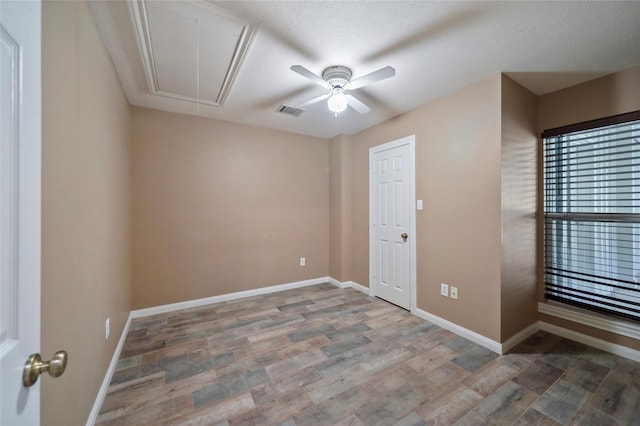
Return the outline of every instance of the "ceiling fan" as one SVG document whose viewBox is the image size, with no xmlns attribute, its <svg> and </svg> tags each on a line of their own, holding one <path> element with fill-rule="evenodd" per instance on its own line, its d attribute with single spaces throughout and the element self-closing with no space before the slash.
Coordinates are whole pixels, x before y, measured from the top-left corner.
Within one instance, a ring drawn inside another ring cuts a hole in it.
<svg viewBox="0 0 640 426">
<path fill-rule="evenodd" d="M 361 114 L 367 113 L 371 109 L 351 94 L 347 93 L 379 81 L 395 76 L 395 69 L 390 66 L 385 67 L 361 77 L 351 81 L 352 73 L 351 69 L 342 65 L 331 66 L 325 69 L 322 73 L 322 78 L 300 65 L 292 65 L 290 69 L 311 81 L 329 90 L 329 92 L 296 106 L 296 108 L 303 109 L 309 106 L 327 99 L 328 108 L 337 116 L 338 113 L 343 111 L 349 106 Z"/>
</svg>

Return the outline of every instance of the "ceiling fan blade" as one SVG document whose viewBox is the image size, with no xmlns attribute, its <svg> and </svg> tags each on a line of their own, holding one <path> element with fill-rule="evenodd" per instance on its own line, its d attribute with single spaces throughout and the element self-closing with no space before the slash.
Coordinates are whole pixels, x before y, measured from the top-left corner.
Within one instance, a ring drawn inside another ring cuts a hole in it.
<svg viewBox="0 0 640 426">
<path fill-rule="evenodd" d="M 326 81 L 319 76 L 310 71 L 304 67 L 300 65 L 292 65 L 290 69 L 311 81 L 323 87 L 330 89 L 331 85 Z"/>
<path fill-rule="evenodd" d="M 349 83 L 345 86 L 345 89 L 350 90 L 354 90 L 365 86 L 372 83 L 376 82 L 395 76 L 396 72 L 394 68 L 390 66 L 387 66 L 364 76 L 354 80 Z"/>
<path fill-rule="evenodd" d="M 296 108 L 303 109 L 309 106 L 329 98 L 330 94 L 331 93 L 329 93 L 317 97 L 303 103 L 296 106 Z"/>
<path fill-rule="evenodd" d="M 365 104 L 352 95 L 350 94 L 346 94 L 347 102 L 348 100 L 348 105 L 361 114 L 364 114 L 370 111 L 370 108 Z"/>
</svg>

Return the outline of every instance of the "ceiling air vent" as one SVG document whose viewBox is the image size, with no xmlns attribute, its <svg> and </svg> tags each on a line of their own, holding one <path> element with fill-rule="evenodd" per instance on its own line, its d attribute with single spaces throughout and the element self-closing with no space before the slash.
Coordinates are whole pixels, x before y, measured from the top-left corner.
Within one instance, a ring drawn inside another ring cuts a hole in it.
<svg viewBox="0 0 640 426">
<path fill-rule="evenodd" d="M 278 107 L 276 111 L 280 113 L 282 113 L 290 115 L 297 117 L 302 114 L 305 110 L 282 104 Z"/>
</svg>

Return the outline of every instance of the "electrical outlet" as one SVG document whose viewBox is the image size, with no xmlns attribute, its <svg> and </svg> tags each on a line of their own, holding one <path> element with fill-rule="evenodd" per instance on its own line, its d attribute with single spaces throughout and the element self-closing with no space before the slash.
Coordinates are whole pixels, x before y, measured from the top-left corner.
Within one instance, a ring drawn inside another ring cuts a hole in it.
<svg viewBox="0 0 640 426">
<path fill-rule="evenodd" d="M 300 260 L 300 266 L 305 266 L 306 264 L 306 259 L 305 257 L 301 257 Z"/>
<path fill-rule="evenodd" d="M 441 284 L 441 295 L 445 297 L 448 297 L 449 295 L 449 288 L 448 284 L 442 283 Z"/>
<path fill-rule="evenodd" d="M 458 288 L 452 286 L 450 289 L 450 297 L 455 300 L 459 299 L 458 298 Z"/>
<path fill-rule="evenodd" d="M 109 337 L 110 333 L 110 320 L 111 319 L 107 318 L 105 324 L 105 339 L 106 341 Z"/>
</svg>

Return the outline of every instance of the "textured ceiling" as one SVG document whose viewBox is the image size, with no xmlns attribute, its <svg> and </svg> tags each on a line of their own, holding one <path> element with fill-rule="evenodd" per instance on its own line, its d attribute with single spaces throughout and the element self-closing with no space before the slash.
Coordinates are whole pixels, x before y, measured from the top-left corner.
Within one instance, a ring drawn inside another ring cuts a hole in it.
<svg viewBox="0 0 640 426">
<path fill-rule="evenodd" d="M 352 134 L 410 110 L 481 79 L 503 72 L 536 94 L 547 93 L 640 64 L 640 1 L 562 2 L 515 2 L 345 1 L 335 2 L 235 1 L 211 2 L 246 24 L 255 25 L 257 29 L 223 106 L 206 105 L 151 94 L 146 81 L 128 3 L 93 0 L 90 4 L 131 104 L 328 138 L 340 134 Z M 325 89 L 310 82 L 288 68 L 296 63 L 318 74 L 331 64 L 351 67 L 354 79 L 388 65 L 396 69 L 396 77 L 357 90 L 356 95 L 371 107 L 370 113 L 361 115 L 350 109 L 335 118 L 324 102 L 311 106 L 298 118 L 274 112 L 280 104 L 296 105 L 324 93 Z M 216 39 L 200 39 L 200 50 L 218 43 Z"/>
</svg>

